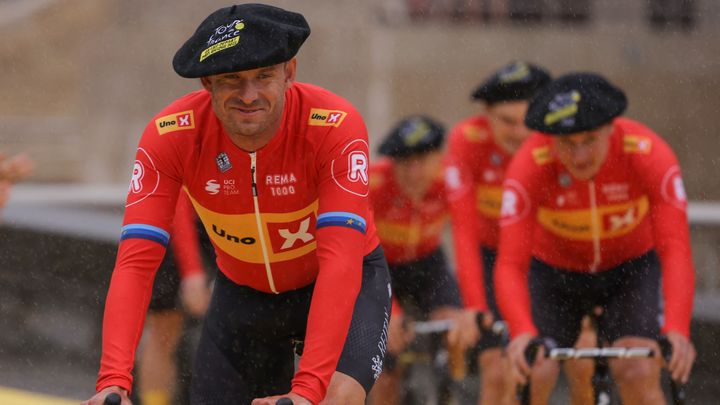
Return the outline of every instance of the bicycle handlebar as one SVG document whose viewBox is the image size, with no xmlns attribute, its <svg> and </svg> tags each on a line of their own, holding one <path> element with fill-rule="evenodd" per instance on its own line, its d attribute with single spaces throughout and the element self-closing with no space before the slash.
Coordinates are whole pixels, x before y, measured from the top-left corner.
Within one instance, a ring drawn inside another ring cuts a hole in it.
<svg viewBox="0 0 720 405">
<path fill-rule="evenodd" d="M 455 322 L 450 319 L 444 319 L 440 320 L 420 321 L 413 322 L 413 332 L 420 335 L 424 334 L 443 333 L 447 332 L 454 326 Z M 484 325 L 485 314 L 481 312 L 478 313 L 477 321 L 478 327 L 484 332 L 491 332 L 497 335 L 504 335 L 507 331 L 507 322 L 499 320 L 494 322 L 490 328 L 486 328 Z"/>
<path fill-rule="evenodd" d="M 600 348 L 596 347 L 592 348 L 558 348 L 556 342 L 551 338 L 536 337 L 530 341 L 525 350 L 525 358 L 529 365 L 532 366 L 537 355 L 537 352 L 541 347 L 545 349 L 544 357 L 558 361 L 573 359 L 623 358 L 648 358 L 655 357 L 655 351 L 650 348 L 644 347 L 614 348 L 616 347 Z M 685 403 L 686 397 L 686 385 L 670 379 L 671 385 L 671 392 L 674 405 L 681 405 Z M 668 364 L 672 356 L 672 345 L 666 336 L 662 336 L 657 340 L 661 350 L 661 355 Z M 522 395 L 528 395 L 525 391 Z M 524 391 L 528 388 L 524 387 Z"/>
<path fill-rule="evenodd" d="M 531 366 L 540 347 L 545 349 L 545 358 L 560 361 L 572 359 L 616 358 L 649 358 L 655 356 L 655 350 L 645 347 L 631 347 L 627 348 L 621 347 L 609 347 L 573 348 L 558 348 L 554 340 L 550 338 L 534 338 L 528 345 L 525 351 L 526 359 Z"/>
<path fill-rule="evenodd" d="M 276 405 L 293 405 L 293 401 L 291 399 L 287 398 L 283 397 L 285 398 L 280 398 L 280 399 L 276 401 Z"/>
<path fill-rule="evenodd" d="M 104 405 L 121 405 L 122 400 L 119 394 L 115 393 L 111 393 L 106 396 L 104 401 Z"/>
</svg>

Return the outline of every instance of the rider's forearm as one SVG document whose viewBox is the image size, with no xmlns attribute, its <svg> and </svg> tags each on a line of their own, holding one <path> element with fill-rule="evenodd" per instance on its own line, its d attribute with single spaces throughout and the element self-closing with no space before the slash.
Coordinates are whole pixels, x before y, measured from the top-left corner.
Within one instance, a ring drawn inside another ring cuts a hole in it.
<svg viewBox="0 0 720 405">
<path fill-rule="evenodd" d="M 120 243 L 118 258 L 108 293 L 103 322 L 103 346 L 100 371 L 96 385 L 96 391 L 115 385 L 130 391 L 132 384 L 132 371 L 135 350 L 140 338 L 146 313 L 150 298 L 154 273 L 164 254 L 164 245 L 140 239 L 131 239 Z M 130 255 L 131 251 L 141 254 Z"/>
<path fill-rule="evenodd" d="M 689 230 L 685 213 L 672 206 L 667 205 L 658 207 L 653 210 L 653 216 L 662 219 L 654 223 L 655 232 L 656 248 L 661 261 L 663 294 L 665 301 L 665 323 L 663 327 L 663 332 L 675 331 L 689 337 L 689 331 L 695 287 L 695 276 L 689 240 Z"/>
<path fill-rule="evenodd" d="M 317 253 L 320 269 L 314 289 L 309 315 L 303 355 L 292 383 L 292 391 L 318 404 L 325 396 L 330 380 L 339 360 L 350 325 L 356 299 L 361 286 L 363 257 L 361 249 L 348 249 L 347 246 L 363 246 L 364 234 L 352 229 L 337 227 L 328 227 L 317 230 Z"/>
<path fill-rule="evenodd" d="M 465 307 L 480 311 L 487 311 L 484 282 L 482 277 L 483 271 L 476 228 L 478 222 L 474 202 L 474 196 L 469 190 L 466 194 L 450 202 L 450 207 L 452 222 L 452 233 L 457 269 L 456 273 L 463 303 Z"/>
</svg>

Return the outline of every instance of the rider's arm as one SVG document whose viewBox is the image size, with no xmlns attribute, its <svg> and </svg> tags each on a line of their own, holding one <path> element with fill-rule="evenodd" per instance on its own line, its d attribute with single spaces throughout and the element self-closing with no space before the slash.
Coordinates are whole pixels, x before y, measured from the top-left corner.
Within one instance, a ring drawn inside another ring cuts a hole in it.
<svg viewBox="0 0 720 405">
<path fill-rule="evenodd" d="M 132 371 L 136 348 L 142 332 L 145 317 L 151 294 L 155 272 L 163 258 L 169 239 L 169 231 L 175 209 L 175 204 L 180 184 L 170 165 L 163 163 L 173 157 L 163 154 L 164 148 L 151 124 L 145 131 L 137 153 L 126 206 L 120 243 L 106 302 L 103 324 L 102 351 L 100 370 L 96 386 L 97 391 L 115 385 L 130 391 L 132 386 Z M 168 135 L 162 141 L 167 141 Z"/>
<path fill-rule="evenodd" d="M 356 298 L 361 287 L 363 257 L 366 251 L 366 221 L 369 217 L 368 184 L 368 155 L 367 132 L 359 114 L 352 110 L 340 126 L 330 131 L 323 139 L 317 150 L 318 192 L 319 204 L 316 237 L 319 269 L 309 312 L 304 352 L 299 364 L 299 368 L 292 382 L 292 391 L 317 404 L 324 398 L 331 377 L 336 367 L 348 332 Z"/>
<path fill-rule="evenodd" d="M 482 276 L 483 272 L 477 227 L 478 226 L 474 178 L 469 166 L 472 161 L 468 156 L 469 148 L 461 126 L 456 126 L 451 132 L 449 137 L 448 150 L 445 161 L 445 172 L 447 196 L 451 215 L 453 244 L 456 264 L 456 272 L 463 302 L 465 307 L 480 311 L 487 311 L 484 283 Z"/>
<path fill-rule="evenodd" d="M 518 336 L 524 333 L 537 334 L 537 330 L 532 320 L 528 278 L 532 241 L 535 225 L 536 202 L 533 197 L 535 187 L 539 182 L 539 167 L 534 163 L 529 151 L 530 149 L 526 143 L 518 152 L 509 166 L 503 186 L 503 193 L 500 226 L 500 240 L 496 265 L 494 285 L 500 312 L 507 322 L 512 336 Z"/>
<path fill-rule="evenodd" d="M 196 274 L 202 274 L 204 270 L 199 247 L 200 246 L 196 221 L 196 215 L 191 202 L 185 191 L 181 191 L 179 194 L 174 218 L 172 226 L 172 233 L 171 244 L 178 266 L 180 277 L 183 279 Z"/>
<path fill-rule="evenodd" d="M 660 258 L 662 271 L 662 287 L 665 304 L 665 323 L 662 331 L 666 333 L 672 331 L 680 333 L 688 337 L 692 310 L 695 279 L 690 246 L 689 229 L 687 215 L 687 203 L 681 175 L 677 160 L 669 146 L 659 138 L 654 138 L 652 143 L 650 155 L 639 155 L 635 161 L 637 169 L 643 177 L 643 184 L 647 185 L 650 202 L 650 216 L 653 226 L 655 247 Z"/>
</svg>

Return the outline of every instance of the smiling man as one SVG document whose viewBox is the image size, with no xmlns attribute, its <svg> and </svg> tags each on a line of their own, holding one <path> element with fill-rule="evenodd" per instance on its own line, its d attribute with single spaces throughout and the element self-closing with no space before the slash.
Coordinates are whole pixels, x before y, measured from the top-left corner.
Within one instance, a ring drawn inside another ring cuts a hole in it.
<svg viewBox="0 0 720 405">
<path fill-rule="evenodd" d="M 203 89 L 179 98 L 154 117 L 145 129 L 136 155 L 119 250 L 105 309 L 102 359 L 96 394 L 87 404 L 101 404 L 108 393 L 118 392 L 126 405 L 132 384 L 131 369 L 155 273 L 167 246 L 175 202 L 181 189 L 187 192 L 215 247 L 219 271 L 193 371 L 192 404 L 274 404 L 282 395 L 293 400 L 296 405 L 321 403 L 361 404 L 383 367 L 391 296 L 387 266 L 377 238 L 368 203 L 368 135 L 361 116 L 349 102 L 321 88 L 295 81 L 297 63 L 294 56 L 311 31 L 302 15 L 266 5 L 246 4 L 221 9 L 209 15 L 176 54 L 172 65 L 180 76 L 200 79 Z M 293 351 L 305 347 L 296 373 L 293 367 Z"/>
</svg>

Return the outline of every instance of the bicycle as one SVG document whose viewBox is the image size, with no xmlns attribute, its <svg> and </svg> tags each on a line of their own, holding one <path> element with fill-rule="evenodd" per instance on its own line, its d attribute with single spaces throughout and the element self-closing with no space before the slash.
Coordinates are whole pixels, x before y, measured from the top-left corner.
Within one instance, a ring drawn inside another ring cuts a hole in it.
<svg viewBox="0 0 720 405">
<path fill-rule="evenodd" d="M 469 380 L 466 353 L 462 351 L 449 350 L 441 341 L 446 333 L 454 326 L 454 321 L 447 319 L 440 320 L 420 321 L 413 322 L 411 327 L 416 336 L 409 349 L 399 354 L 395 360 L 402 368 L 401 399 L 400 403 L 405 404 L 427 403 L 427 398 L 434 398 L 437 404 L 466 403 L 476 403 L 477 387 L 477 381 Z M 483 333 L 492 333 L 507 339 L 507 327 L 505 321 L 497 321 L 489 328 L 485 327 L 485 321 L 484 314 L 478 313 L 477 323 Z M 434 383 L 428 385 L 428 379 Z"/>
<path fill-rule="evenodd" d="M 595 370 L 591 381 L 596 405 L 610 405 L 614 399 L 612 390 L 613 384 L 608 363 L 610 359 L 649 358 L 655 357 L 656 353 L 653 349 L 645 347 L 632 347 L 628 348 L 616 347 L 569 348 L 558 348 L 554 340 L 550 338 L 537 337 L 531 341 L 525 351 L 525 358 L 529 365 L 532 366 L 540 348 L 544 348 L 544 357 L 551 360 L 560 361 L 575 359 L 593 359 L 595 363 Z M 686 397 L 685 385 L 670 379 L 672 400 L 674 405 L 684 405 Z M 658 340 L 664 360 L 668 363 L 672 355 L 672 346 L 664 335 Z M 530 405 L 530 384 L 529 382 L 518 389 L 518 399 L 522 405 Z"/>
</svg>

